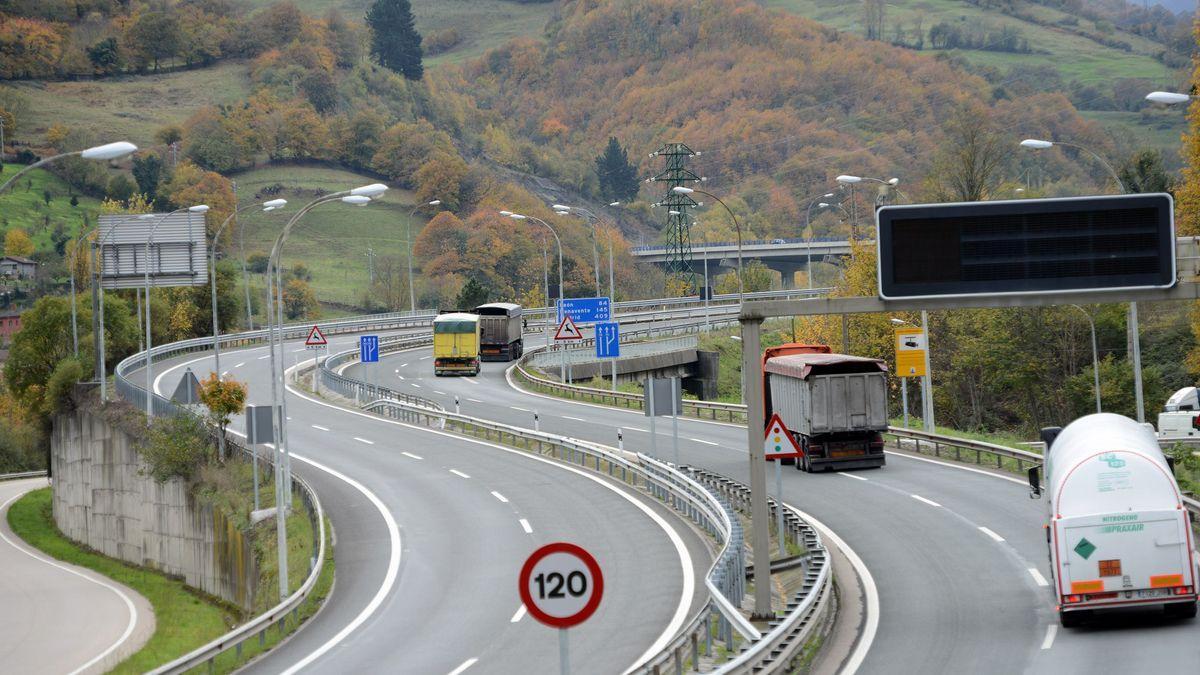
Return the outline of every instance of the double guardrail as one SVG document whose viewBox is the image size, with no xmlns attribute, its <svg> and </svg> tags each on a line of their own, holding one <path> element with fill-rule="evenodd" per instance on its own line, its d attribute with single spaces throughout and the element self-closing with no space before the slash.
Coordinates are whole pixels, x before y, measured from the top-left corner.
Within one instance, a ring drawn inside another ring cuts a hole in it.
<svg viewBox="0 0 1200 675">
<path fill-rule="evenodd" d="M 43 470 L 38 471 L 33 471 L 23 472 L 4 474 L 0 474 L 0 481 L 16 480 L 21 479 L 47 476 L 47 471 Z"/>
</svg>

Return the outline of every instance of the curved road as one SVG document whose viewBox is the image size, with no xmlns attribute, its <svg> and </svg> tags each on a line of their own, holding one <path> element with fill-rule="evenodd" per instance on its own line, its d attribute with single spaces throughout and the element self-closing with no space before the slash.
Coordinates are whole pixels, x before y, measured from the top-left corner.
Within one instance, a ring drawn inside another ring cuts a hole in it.
<svg viewBox="0 0 1200 675">
<path fill-rule="evenodd" d="M 250 667 L 253 672 L 363 672 L 380 669 L 422 673 L 499 672 L 548 672 L 558 668 L 557 636 L 522 612 L 514 580 L 522 562 L 538 545 L 558 540 L 574 541 L 594 551 L 605 572 L 605 597 L 595 617 L 571 632 L 571 662 L 593 672 L 620 672 L 670 636 L 704 603 L 702 576 L 712 557 L 698 536 L 653 501 L 634 496 L 589 473 L 495 445 L 346 410 L 294 391 L 289 396 L 289 443 L 295 456 L 294 470 L 315 485 L 333 524 L 337 565 L 334 596 L 313 621 L 288 642 Z M 270 400 L 265 346 L 222 354 L 222 366 L 234 378 L 250 382 L 250 404 Z M 155 391 L 172 393 L 187 366 L 199 374 L 211 366 L 211 356 L 190 356 L 155 365 Z M 298 342 L 284 344 L 288 363 L 307 356 Z M 332 352 L 352 347 L 357 337 L 332 337 Z"/>
<path fill-rule="evenodd" d="M 1030 499 L 1022 481 L 1014 477 L 892 452 L 884 469 L 842 473 L 808 474 L 784 467 L 784 500 L 819 519 L 837 533 L 866 563 L 878 588 L 880 611 L 878 630 L 860 673 L 1058 673 L 1137 672 L 1152 663 L 1170 672 L 1200 672 L 1200 621 L 1167 622 L 1154 610 L 1106 617 L 1083 629 L 1064 631 L 1058 627 L 1049 589 L 1044 584 L 1049 575 L 1041 524 L 1044 503 Z M 479 378 L 434 378 L 427 348 L 384 356 L 381 366 L 392 388 L 430 397 L 449 407 L 459 395 L 463 414 L 532 427 L 533 410 L 538 411 L 542 429 L 615 445 L 617 428 L 623 429 L 626 448 L 651 452 L 648 419 L 641 413 L 570 401 L 517 390 L 504 377 L 509 364 L 487 363 Z M 680 418 L 681 461 L 749 482 L 744 427 Z M 662 417 L 657 425 L 659 456 L 671 460 L 670 424 Z M 363 372 L 361 363 L 346 370 L 348 376 Z"/>
<path fill-rule="evenodd" d="M 51 559 L 23 542 L 9 528 L 7 514 L 10 504 L 25 493 L 49 485 L 45 478 L 0 482 L 0 651 L 0 670 L 10 673 L 103 673 L 142 647 L 154 632 L 154 615 L 149 603 L 134 591 L 89 570 Z"/>
</svg>

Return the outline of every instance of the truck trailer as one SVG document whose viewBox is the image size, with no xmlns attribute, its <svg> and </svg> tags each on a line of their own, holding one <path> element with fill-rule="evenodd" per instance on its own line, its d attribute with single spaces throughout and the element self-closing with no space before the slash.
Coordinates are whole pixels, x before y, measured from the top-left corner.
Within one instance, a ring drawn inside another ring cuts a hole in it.
<svg viewBox="0 0 1200 675">
<path fill-rule="evenodd" d="M 520 357 L 523 351 L 523 310 L 521 305 L 510 303 L 491 303 L 478 306 L 475 311 L 479 316 L 481 341 L 481 359 L 485 361 L 510 361 Z"/>
<path fill-rule="evenodd" d="M 1184 506 L 1170 463 L 1163 455 L 1153 432 L 1146 426 L 1117 414 L 1103 413 L 1084 416 L 1063 429 L 1045 428 L 1041 436 L 1047 447 L 1044 471 L 1047 502 L 1045 531 L 1052 577 L 1051 586 L 1062 626 L 1075 627 L 1097 610 L 1144 605 L 1162 605 L 1169 616 L 1185 618 L 1197 616 L 1197 568 L 1190 514 Z M 1043 488 L 1038 479 L 1039 466 L 1028 471 L 1032 498 L 1042 497 Z"/>
<path fill-rule="evenodd" d="M 474 314 L 458 312 L 439 314 L 433 321 L 433 343 L 435 376 L 450 374 L 461 374 L 475 376 L 480 372 L 480 336 L 479 317 Z"/>
<path fill-rule="evenodd" d="M 1176 391 L 1165 403 L 1163 412 L 1158 415 L 1158 421 L 1157 430 L 1159 439 L 1165 441 L 1193 439 L 1200 437 L 1200 390 L 1193 386 L 1189 386 Z"/>
<path fill-rule="evenodd" d="M 820 469 L 870 468 L 885 466 L 883 433 L 888 429 L 886 363 L 881 360 L 833 353 L 824 345 L 785 344 L 765 350 L 763 361 L 765 427 L 773 413 L 778 413 L 804 453 L 797 465 L 798 469 L 811 472 Z"/>
</svg>

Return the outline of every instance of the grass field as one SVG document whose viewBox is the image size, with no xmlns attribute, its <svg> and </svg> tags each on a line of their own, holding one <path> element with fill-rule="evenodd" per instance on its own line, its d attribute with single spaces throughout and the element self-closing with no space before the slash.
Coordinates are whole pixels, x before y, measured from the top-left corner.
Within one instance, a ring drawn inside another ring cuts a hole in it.
<svg viewBox="0 0 1200 675">
<path fill-rule="evenodd" d="M 983 22 L 999 27 L 1007 25 L 1019 29 L 1033 49 L 1050 54 L 1021 54 L 973 50 L 954 50 L 973 63 L 1007 68 L 1015 64 L 1056 65 L 1067 81 L 1093 82 L 1115 78 L 1136 77 L 1147 78 L 1162 86 L 1174 81 L 1172 71 L 1149 55 L 1164 49 L 1161 45 L 1129 33 L 1116 31 L 1111 37 L 1130 44 L 1134 51 L 1126 52 L 1062 30 L 979 8 L 961 0 L 896 0 L 887 4 L 884 33 L 890 39 L 893 26 L 898 24 L 910 30 L 915 26 L 918 17 L 922 17 L 925 32 L 941 21 L 978 25 Z M 862 18 L 858 3 L 847 3 L 840 0 L 765 0 L 766 6 L 791 12 L 859 35 L 863 34 Z M 1066 17 L 1065 13 L 1048 7 L 1029 5 L 1022 8 L 1032 11 L 1042 20 L 1053 23 Z M 1080 28 L 1091 29 L 1091 21 L 1080 20 Z M 926 40 L 926 54 L 939 53 L 930 49 Z"/>
<path fill-rule="evenodd" d="M 41 137 L 52 123 L 60 123 L 72 128 L 87 129 L 104 141 L 127 140 L 143 147 L 153 145 L 154 132 L 165 125 L 181 123 L 200 107 L 243 99 L 249 92 L 249 82 L 244 64 L 240 62 L 224 62 L 212 67 L 160 75 L 130 76 L 98 81 L 58 82 L 22 82 L 9 85 L 28 97 L 31 109 L 47 113 L 36 116 L 33 128 L 22 131 L 23 136 Z"/>
<path fill-rule="evenodd" d="M 283 251 L 283 266 L 303 263 L 313 273 L 312 286 L 320 301 L 357 304 L 368 290 L 368 246 L 374 251 L 377 270 L 390 263 L 403 270 L 406 258 L 406 226 L 412 206 L 412 194 L 393 188 L 378 202 L 361 207 L 333 203 L 316 208 L 294 228 Z M 288 208 L 270 215 L 251 210 L 241 217 L 244 223 L 247 255 L 257 252 L 268 253 L 276 235 L 291 214 L 321 193 L 329 193 L 378 181 L 351 172 L 332 168 L 297 166 L 273 166 L 231 176 L 237 183 L 240 201 L 249 200 L 256 194 L 264 200 L 281 197 L 289 200 Z M 414 238 L 425 221 L 418 216 L 411 221 Z M 284 188 L 278 195 L 261 192 L 277 184 Z"/>
<path fill-rule="evenodd" d="M 1162 114 L 1152 114 L 1145 117 L 1138 112 L 1096 111 L 1081 111 L 1081 117 L 1101 123 L 1126 151 L 1146 147 L 1159 149 L 1163 155 L 1165 164 L 1169 170 L 1178 170 L 1181 166 L 1180 151 L 1182 147 L 1181 137 L 1187 130 L 1186 118 L 1182 110 L 1169 110 Z"/>
<path fill-rule="evenodd" d="M 38 251 L 52 249 L 51 233 L 57 223 L 62 223 L 67 233 L 74 235 L 86 218 L 88 223 L 94 226 L 100 203 L 97 199 L 77 194 L 79 202 L 77 206 L 70 206 L 70 198 L 73 192 L 69 185 L 51 173 L 36 168 L 20 179 L 0 196 L 0 248 L 6 231 L 11 228 L 23 228 L 33 240 Z M 0 176 L 0 182 L 6 180 L 22 169 L 24 165 L 6 164 Z M 51 201 L 48 206 L 44 200 L 44 193 L 47 189 L 51 194 Z"/>
</svg>

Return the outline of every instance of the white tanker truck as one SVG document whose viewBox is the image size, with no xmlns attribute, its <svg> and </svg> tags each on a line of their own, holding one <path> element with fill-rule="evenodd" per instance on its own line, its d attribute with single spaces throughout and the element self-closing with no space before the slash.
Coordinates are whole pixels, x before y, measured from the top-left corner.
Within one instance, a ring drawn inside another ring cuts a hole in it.
<svg viewBox="0 0 1200 675">
<path fill-rule="evenodd" d="M 1045 530 L 1057 608 L 1063 627 L 1076 626 L 1095 610 L 1150 604 L 1163 605 L 1168 615 L 1189 619 L 1197 615 L 1197 562 L 1190 516 L 1184 505 L 1170 465 L 1149 428 L 1121 415 L 1102 413 L 1082 417 L 1064 428 L 1044 428 L 1041 439 L 1046 443 L 1045 488 L 1048 509 Z M 1037 477 L 1040 466 L 1028 471 L 1032 498 L 1039 498 L 1044 490 Z"/>
</svg>

